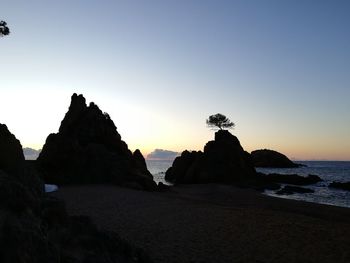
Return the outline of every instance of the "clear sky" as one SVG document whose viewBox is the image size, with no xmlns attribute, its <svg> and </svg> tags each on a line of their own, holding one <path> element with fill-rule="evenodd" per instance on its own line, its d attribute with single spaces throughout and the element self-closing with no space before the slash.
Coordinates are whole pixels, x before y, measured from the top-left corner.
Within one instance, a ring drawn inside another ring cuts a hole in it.
<svg viewBox="0 0 350 263">
<path fill-rule="evenodd" d="M 6 20 L 11 31 L 11 35 L 0 38 L 0 122 L 7 124 L 9 128 L 21 141 L 23 146 L 41 148 L 48 134 L 57 131 L 61 121 L 68 108 L 72 93 L 83 93 L 88 102 L 93 101 L 114 120 L 119 132 L 131 149 L 140 148 L 145 155 L 156 148 L 178 151 L 187 149 L 200 150 L 208 140 L 213 139 L 213 131 L 205 127 L 205 118 L 220 111 L 237 124 L 233 132 L 246 150 L 268 148 L 280 151 L 295 159 L 350 160 L 350 1 L 243 0 L 239 1 L 171 0 L 127 0 L 123 1 L 91 0 L 30 1 L 0 0 L 0 20 Z"/>
</svg>

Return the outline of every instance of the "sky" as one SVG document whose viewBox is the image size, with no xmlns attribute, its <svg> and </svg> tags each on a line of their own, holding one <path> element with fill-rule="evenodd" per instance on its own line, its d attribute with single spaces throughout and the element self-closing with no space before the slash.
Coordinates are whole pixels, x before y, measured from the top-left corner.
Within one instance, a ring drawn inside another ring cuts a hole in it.
<svg viewBox="0 0 350 263">
<path fill-rule="evenodd" d="M 72 93 L 83 94 L 88 102 L 93 101 L 113 119 L 122 138 L 132 150 L 139 148 L 146 155 L 157 148 L 180 152 L 184 150 L 202 150 L 206 142 L 214 138 L 214 131 L 206 127 L 205 121 L 210 114 L 223 113 L 237 125 L 233 131 L 246 151 L 267 148 L 279 151 L 296 160 L 350 160 L 350 15 L 350 2 L 339 0 L 332 1 L 258 0 L 227 1 L 221 0 L 129 0 L 125 1 L 89 0 L 32 1 L 0 0 L 0 20 L 6 20 L 12 34 L 0 38 L 0 123 L 5 123 L 21 142 L 24 147 L 41 148 L 48 134 L 57 132 L 61 121 L 67 111 Z"/>
</svg>

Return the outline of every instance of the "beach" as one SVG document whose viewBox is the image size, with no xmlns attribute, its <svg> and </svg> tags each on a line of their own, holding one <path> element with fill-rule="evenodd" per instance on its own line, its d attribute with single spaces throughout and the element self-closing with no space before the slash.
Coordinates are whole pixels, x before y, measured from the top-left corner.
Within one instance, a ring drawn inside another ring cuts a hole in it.
<svg viewBox="0 0 350 263">
<path fill-rule="evenodd" d="M 187 185 L 172 187 L 168 192 L 150 192 L 127 189 L 109 185 L 63 186 L 58 191 L 49 194 L 65 200 L 69 215 L 83 215 L 90 216 L 93 222 L 101 229 L 118 233 L 122 238 L 145 250 L 154 262 L 342 262 L 350 262 L 350 209 L 292 200 L 288 200 L 265 196 L 253 190 L 236 188 L 228 185 L 206 184 L 208 185 Z"/>
</svg>

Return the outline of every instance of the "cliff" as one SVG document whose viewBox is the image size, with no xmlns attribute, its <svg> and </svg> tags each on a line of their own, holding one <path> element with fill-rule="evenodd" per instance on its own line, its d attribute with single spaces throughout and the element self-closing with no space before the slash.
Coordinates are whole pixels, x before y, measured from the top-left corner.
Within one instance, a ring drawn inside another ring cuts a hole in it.
<svg viewBox="0 0 350 263">
<path fill-rule="evenodd" d="M 119 185 L 131 185 L 139 189 L 154 190 L 156 186 L 150 173 L 147 168 L 142 154 L 138 151 L 134 154 L 129 150 L 127 145 L 121 138 L 114 123 L 111 119 L 108 114 L 102 112 L 97 105 L 92 102 L 87 106 L 85 98 L 81 95 L 73 94 L 69 109 L 61 123 L 58 133 L 49 135 L 38 158 L 38 162 L 45 172 L 45 182 L 57 184 L 80 184 L 111 183 Z"/>
</svg>

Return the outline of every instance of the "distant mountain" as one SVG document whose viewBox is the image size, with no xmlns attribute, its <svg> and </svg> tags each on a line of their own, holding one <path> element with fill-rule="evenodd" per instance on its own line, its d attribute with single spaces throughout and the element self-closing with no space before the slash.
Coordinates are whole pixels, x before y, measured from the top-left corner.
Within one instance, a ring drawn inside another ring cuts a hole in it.
<svg viewBox="0 0 350 263">
<path fill-rule="evenodd" d="M 148 154 L 146 158 L 148 160 L 174 160 L 178 155 L 179 157 L 179 152 L 172 151 L 168 150 L 160 149 L 155 149 L 155 150 Z"/>
<path fill-rule="evenodd" d="M 26 160 L 36 160 L 38 157 L 41 151 L 41 149 L 37 150 L 27 147 L 25 148 L 23 148 L 23 153 L 24 155 Z"/>
</svg>

